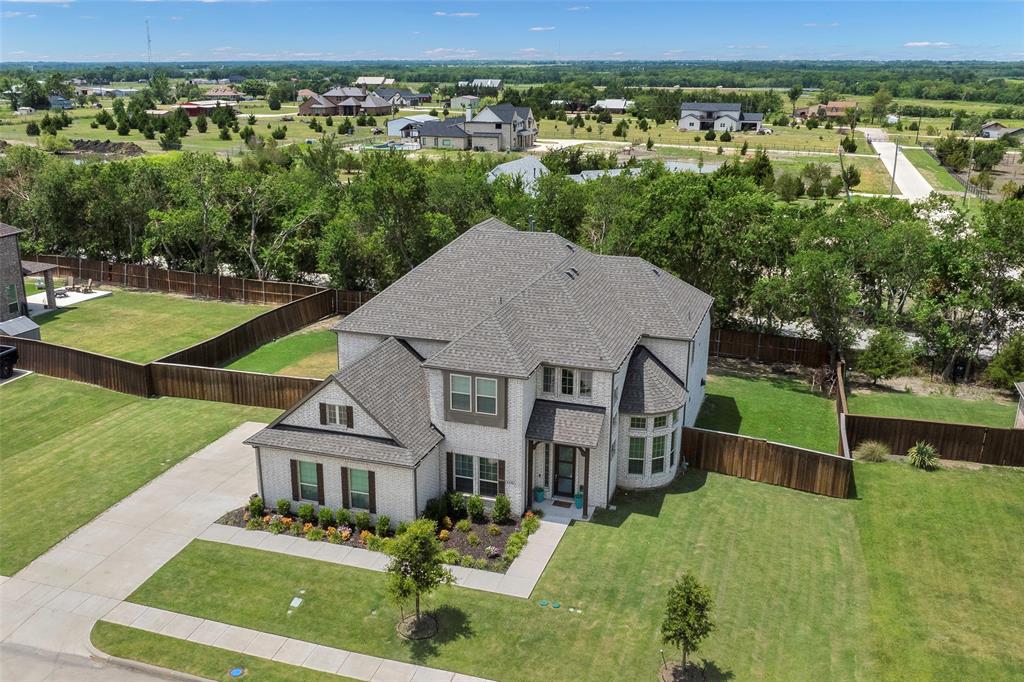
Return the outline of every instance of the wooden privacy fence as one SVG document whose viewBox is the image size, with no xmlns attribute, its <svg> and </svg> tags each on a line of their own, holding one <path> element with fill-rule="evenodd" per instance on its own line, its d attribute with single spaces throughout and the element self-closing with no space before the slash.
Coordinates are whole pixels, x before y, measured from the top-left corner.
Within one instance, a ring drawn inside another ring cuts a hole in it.
<svg viewBox="0 0 1024 682">
<path fill-rule="evenodd" d="M 711 333 L 709 353 L 712 356 L 743 359 L 772 363 L 792 363 L 816 368 L 828 362 L 828 347 L 823 343 L 814 339 L 768 334 L 756 332 L 722 329 L 712 329 Z"/>
<path fill-rule="evenodd" d="M 887 444 L 894 454 L 902 455 L 918 441 L 925 441 L 935 446 L 941 458 L 976 462 L 984 464 L 1008 466 L 1024 466 L 1024 430 L 918 420 L 851 414 L 846 414 L 846 433 L 851 449 L 866 440 L 876 440 Z"/>
<path fill-rule="evenodd" d="M 693 467 L 831 497 L 843 498 L 847 496 L 852 475 L 852 461 L 847 458 L 734 434 L 695 428 L 684 428 L 682 434 L 682 447 Z"/>
<path fill-rule="evenodd" d="M 218 335 L 161 358 L 157 362 L 213 367 L 225 364 L 269 342 L 336 313 L 338 292 L 331 290 L 324 290 L 265 312 Z"/>
<path fill-rule="evenodd" d="M 161 396 L 189 398 L 280 409 L 287 409 L 319 383 L 320 379 L 284 376 L 157 362 L 142 364 L 32 339 L 0 336 L 0 344 L 17 346 L 19 354 L 18 366 L 45 375 L 88 383 L 117 391 L 142 397 Z"/>
</svg>

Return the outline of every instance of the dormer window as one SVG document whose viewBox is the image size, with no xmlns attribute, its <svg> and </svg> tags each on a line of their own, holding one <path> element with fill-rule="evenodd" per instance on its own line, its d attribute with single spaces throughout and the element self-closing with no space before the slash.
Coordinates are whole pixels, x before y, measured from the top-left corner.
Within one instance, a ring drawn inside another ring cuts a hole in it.
<svg viewBox="0 0 1024 682">
<path fill-rule="evenodd" d="M 497 380 L 493 378 L 476 377 L 476 412 L 483 414 L 497 415 Z"/>
<path fill-rule="evenodd" d="M 575 387 L 575 375 L 573 369 L 561 368 L 561 385 L 560 392 L 564 395 L 573 395 Z"/>
<path fill-rule="evenodd" d="M 506 428 L 507 380 L 502 377 L 459 373 L 444 373 L 444 386 L 446 398 L 445 416 L 447 420 L 479 425 Z"/>
<path fill-rule="evenodd" d="M 472 411 L 471 388 L 471 378 L 463 375 L 452 374 L 450 385 L 450 401 L 451 409 L 455 410 L 468 412 Z"/>
<path fill-rule="evenodd" d="M 541 392 L 547 394 L 555 394 L 565 396 L 577 396 L 588 398 L 593 395 L 593 372 L 589 370 L 583 370 L 565 367 L 543 366 L 542 371 L 542 381 Z"/>
</svg>

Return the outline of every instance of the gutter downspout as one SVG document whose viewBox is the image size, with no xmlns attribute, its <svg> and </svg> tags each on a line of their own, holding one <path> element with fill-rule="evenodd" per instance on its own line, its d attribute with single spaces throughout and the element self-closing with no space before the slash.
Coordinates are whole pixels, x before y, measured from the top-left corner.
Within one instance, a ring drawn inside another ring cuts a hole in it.
<svg viewBox="0 0 1024 682">
<path fill-rule="evenodd" d="M 264 501 L 266 505 L 266 498 L 264 494 L 264 484 L 262 476 L 261 455 L 260 447 L 255 447 L 257 472 L 258 488 L 258 492 L 260 496 Z"/>
</svg>

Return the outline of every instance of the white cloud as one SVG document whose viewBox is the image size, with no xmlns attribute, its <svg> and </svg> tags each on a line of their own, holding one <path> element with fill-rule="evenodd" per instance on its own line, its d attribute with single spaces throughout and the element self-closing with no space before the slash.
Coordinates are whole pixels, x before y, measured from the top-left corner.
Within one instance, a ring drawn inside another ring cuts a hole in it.
<svg viewBox="0 0 1024 682">
<path fill-rule="evenodd" d="M 588 11 L 592 8 L 586 5 L 575 5 L 566 8 L 566 11 L 573 12 L 584 11 Z"/>
<path fill-rule="evenodd" d="M 530 47 L 525 48 L 519 48 L 519 52 L 523 54 L 535 54 L 539 52 L 538 48 Z"/>
<path fill-rule="evenodd" d="M 480 13 L 474 12 L 454 12 L 436 11 L 432 14 L 435 16 L 442 17 L 469 18 L 478 17 Z"/>
<path fill-rule="evenodd" d="M 532 32 L 547 32 L 556 30 L 554 26 L 535 26 L 528 29 Z"/>
<path fill-rule="evenodd" d="M 20 11 L 4 11 L 1 16 L 5 19 L 24 18 L 29 19 L 36 18 L 37 15 Z"/>
<path fill-rule="evenodd" d="M 735 50 L 754 50 L 767 49 L 767 45 L 751 45 L 728 45 L 726 49 Z"/>
<path fill-rule="evenodd" d="M 913 41 L 904 43 L 903 47 L 908 48 L 939 48 L 941 49 L 953 47 L 951 43 L 940 41 Z"/>
<path fill-rule="evenodd" d="M 461 48 L 446 48 L 440 47 L 424 51 L 423 54 L 428 57 L 435 58 L 455 57 L 460 58 L 470 58 L 478 54 L 477 49 Z"/>
<path fill-rule="evenodd" d="M 803 27 L 814 28 L 834 28 L 840 26 L 840 22 L 821 23 L 813 22 L 803 23 Z"/>
<path fill-rule="evenodd" d="M 217 52 L 219 53 L 231 51 L 236 49 L 230 46 L 223 46 L 221 47 L 217 47 L 212 50 L 213 52 Z"/>
</svg>

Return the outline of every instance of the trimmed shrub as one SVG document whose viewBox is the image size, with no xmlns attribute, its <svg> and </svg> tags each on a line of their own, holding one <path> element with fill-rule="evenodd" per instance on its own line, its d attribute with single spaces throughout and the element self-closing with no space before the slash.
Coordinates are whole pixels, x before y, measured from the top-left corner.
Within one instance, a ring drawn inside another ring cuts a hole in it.
<svg viewBox="0 0 1024 682">
<path fill-rule="evenodd" d="M 395 534 L 397 536 L 401 536 L 407 531 L 409 524 L 405 521 L 399 523 L 396 529 Z"/>
<path fill-rule="evenodd" d="M 255 494 L 250 497 L 248 505 L 248 511 L 252 517 L 261 517 L 264 512 L 264 500 L 257 494 Z"/>
<path fill-rule="evenodd" d="M 467 512 L 474 522 L 478 523 L 482 523 L 486 521 L 484 504 L 482 498 L 478 495 L 472 495 L 467 502 Z"/>
<path fill-rule="evenodd" d="M 913 466 L 920 469 L 929 470 L 938 468 L 939 464 L 939 459 L 938 454 L 934 446 L 924 441 L 918 441 L 915 445 L 910 448 L 907 453 L 907 461 Z"/>
<path fill-rule="evenodd" d="M 291 501 L 283 498 L 276 501 L 276 509 L 278 514 L 284 516 L 289 514 L 291 510 Z"/>
<path fill-rule="evenodd" d="M 335 521 L 335 516 L 331 509 L 325 506 L 321 506 L 318 511 L 318 518 L 320 527 L 325 529 L 334 525 Z"/>
<path fill-rule="evenodd" d="M 442 550 L 440 554 L 440 558 L 443 563 L 450 565 L 459 565 L 461 557 L 458 551 L 453 549 Z"/>
<path fill-rule="evenodd" d="M 723 142 L 728 142 L 732 140 L 732 136 L 730 132 L 731 131 L 725 130 L 721 135 L 719 139 Z"/>
<path fill-rule="evenodd" d="M 536 516 L 531 514 L 524 517 L 521 526 L 521 530 L 525 532 L 527 535 L 531 535 L 539 529 L 540 525 L 540 519 Z"/>
<path fill-rule="evenodd" d="M 862 442 L 854 449 L 852 454 L 857 460 L 867 462 L 877 462 L 886 461 L 891 454 L 889 446 L 879 441 L 873 440 L 867 440 Z"/>
<path fill-rule="evenodd" d="M 494 523 L 488 524 L 487 530 L 488 534 L 492 536 L 499 536 L 502 532 L 500 527 Z"/>
<path fill-rule="evenodd" d="M 340 526 L 346 526 L 350 525 L 351 516 L 349 510 L 340 507 L 337 511 L 335 516 L 337 525 Z"/>
<path fill-rule="evenodd" d="M 305 504 L 300 504 L 297 509 L 297 517 L 304 523 L 312 523 L 315 516 L 314 505 L 307 503 Z"/>
<path fill-rule="evenodd" d="M 716 139 L 716 134 L 714 130 L 709 130 L 704 134 L 704 139 L 708 141 L 712 141 Z"/>
<path fill-rule="evenodd" d="M 467 536 L 467 540 L 471 546 L 475 547 L 480 546 L 481 542 L 480 538 L 476 534 L 471 532 Z"/>
<path fill-rule="evenodd" d="M 460 519 L 455 525 L 455 529 L 463 533 L 469 533 L 472 527 L 471 522 L 467 519 Z"/>
<path fill-rule="evenodd" d="M 361 532 L 368 530 L 371 526 L 371 517 L 368 511 L 360 511 L 355 514 L 354 520 L 356 529 Z"/>
<path fill-rule="evenodd" d="M 382 538 L 386 537 L 390 530 L 390 518 L 386 515 L 378 515 L 375 529 L 376 531 L 376 535 Z"/>
<path fill-rule="evenodd" d="M 454 520 L 465 518 L 467 514 L 467 504 L 466 497 L 461 493 L 457 492 L 453 492 L 447 495 L 447 515 Z"/>
<path fill-rule="evenodd" d="M 322 528 L 314 527 L 306 532 L 306 539 L 310 541 L 320 541 L 325 537 L 325 532 Z"/>
</svg>

